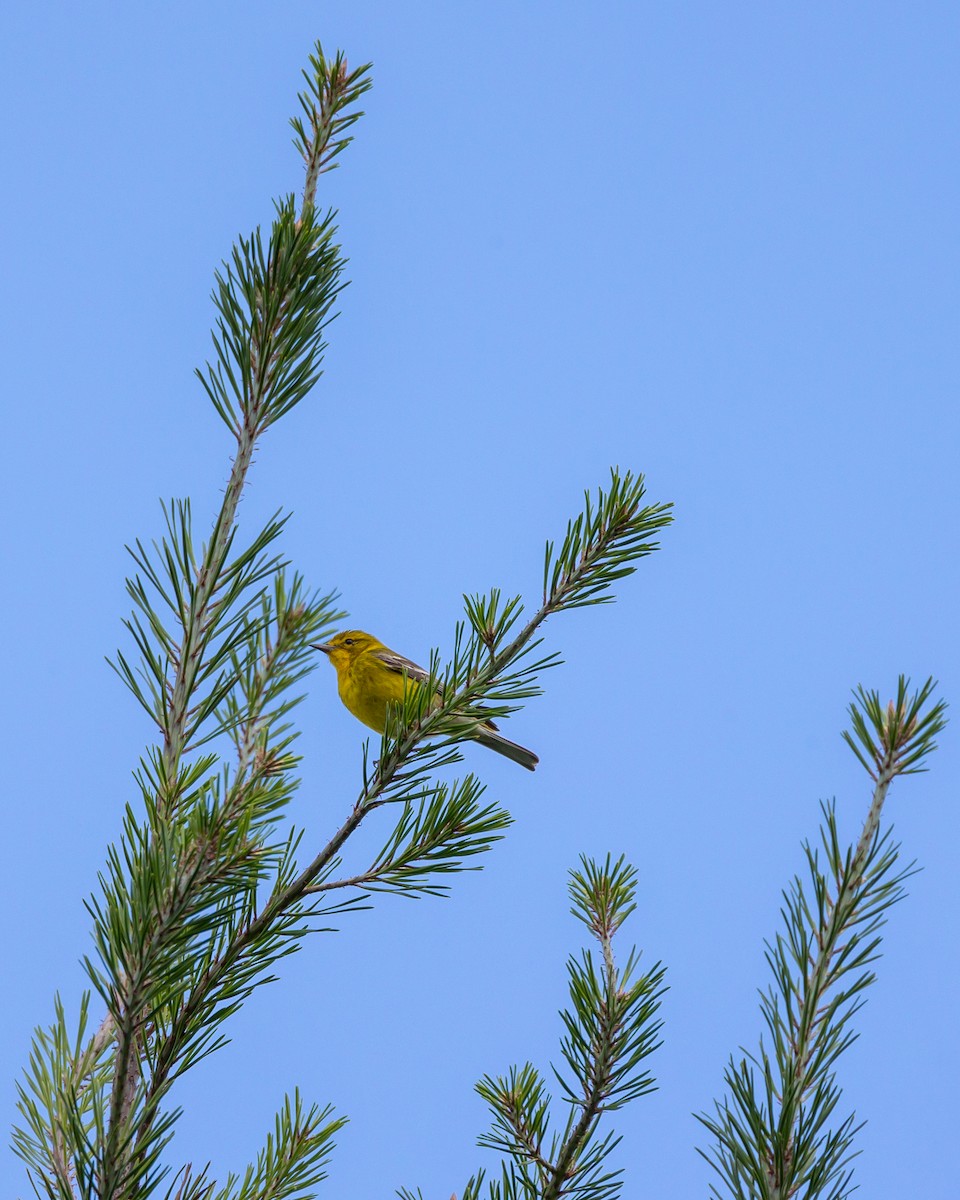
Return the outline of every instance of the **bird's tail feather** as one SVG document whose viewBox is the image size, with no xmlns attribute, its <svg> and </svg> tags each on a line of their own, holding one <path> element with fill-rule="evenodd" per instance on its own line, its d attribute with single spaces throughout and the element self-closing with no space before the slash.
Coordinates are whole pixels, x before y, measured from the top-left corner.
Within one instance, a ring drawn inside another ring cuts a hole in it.
<svg viewBox="0 0 960 1200">
<path fill-rule="evenodd" d="M 495 730 L 484 729 L 472 734 L 475 740 L 482 745 L 508 758 L 531 771 L 535 770 L 539 760 L 538 756 L 530 750 L 508 739 Z"/>
</svg>

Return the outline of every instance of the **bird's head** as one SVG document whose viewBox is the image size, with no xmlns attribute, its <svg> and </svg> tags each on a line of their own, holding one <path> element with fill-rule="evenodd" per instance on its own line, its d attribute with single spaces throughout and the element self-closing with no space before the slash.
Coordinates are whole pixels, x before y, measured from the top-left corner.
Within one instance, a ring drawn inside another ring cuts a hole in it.
<svg viewBox="0 0 960 1200">
<path fill-rule="evenodd" d="M 312 648 L 319 650 L 326 654 L 338 672 L 350 666 L 359 656 L 367 651 L 381 648 L 381 643 L 373 636 L 365 632 L 357 630 L 349 630 L 337 633 L 329 642 L 314 645 Z"/>
</svg>

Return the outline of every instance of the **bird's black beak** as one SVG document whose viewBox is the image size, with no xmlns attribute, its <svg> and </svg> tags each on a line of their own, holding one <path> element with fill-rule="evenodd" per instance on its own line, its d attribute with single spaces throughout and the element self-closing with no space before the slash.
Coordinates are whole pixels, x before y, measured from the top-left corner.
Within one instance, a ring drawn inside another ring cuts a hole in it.
<svg viewBox="0 0 960 1200">
<path fill-rule="evenodd" d="M 329 655 L 333 647 L 331 643 L 326 643 L 322 644 L 312 644 L 311 648 L 318 650 L 328 655 Z"/>
</svg>

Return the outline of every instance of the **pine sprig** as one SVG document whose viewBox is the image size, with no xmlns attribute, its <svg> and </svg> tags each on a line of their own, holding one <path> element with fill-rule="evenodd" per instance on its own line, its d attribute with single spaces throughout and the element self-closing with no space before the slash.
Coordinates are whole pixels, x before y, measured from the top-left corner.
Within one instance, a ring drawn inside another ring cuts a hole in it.
<svg viewBox="0 0 960 1200">
<path fill-rule="evenodd" d="M 337 167 L 335 160 L 353 139 L 345 133 L 364 114 L 355 107 L 361 96 L 373 86 L 369 75 L 372 65 L 366 64 L 352 72 L 348 71 L 346 56 L 338 50 L 332 62 L 328 62 L 323 53 L 321 44 L 317 41 L 314 54 L 309 58 L 310 68 L 302 73 L 307 87 L 297 96 L 304 116 L 292 118 L 290 123 L 295 132 L 294 144 L 303 157 L 305 166 L 304 208 L 312 207 L 319 175 Z"/>
<path fill-rule="evenodd" d="M 857 1036 L 851 1024 L 876 976 L 871 966 L 880 955 L 881 931 L 890 908 L 904 896 L 904 885 L 914 866 L 899 867 L 900 847 L 878 829 L 882 808 L 893 778 L 925 769 L 923 764 L 946 720 L 942 701 L 927 707 L 934 686 L 931 680 L 910 697 L 908 679 L 900 677 L 896 699 L 884 708 L 876 693 L 859 688 L 851 712 L 851 729 L 842 734 L 874 781 L 873 799 L 857 846 L 843 848 L 833 805 L 824 805 L 820 848 L 805 845 L 806 879 L 797 876 L 784 894 L 783 930 L 765 950 L 773 981 L 761 996 L 761 1011 L 770 1041 L 736 1062 L 732 1057 L 724 1074 L 728 1096 L 699 1118 L 715 1139 L 712 1149 L 700 1152 L 720 1175 L 725 1191 L 712 1186 L 711 1193 L 746 1200 L 762 1197 L 802 1195 L 809 1199 L 842 1200 L 853 1191 L 851 1163 L 858 1126 L 853 1113 L 838 1121 L 834 1118 L 841 1094 L 835 1075 L 836 1062 Z"/>
<path fill-rule="evenodd" d="M 658 1011 L 664 991 L 664 971 L 658 964 L 642 975 L 637 973 L 638 954 L 633 949 L 622 968 L 616 965 L 612 941 L 621 924 L 635 908 L 636 872 L 621 857 L 614 864 L 609 856 L 602 865 L 584 856 L 579 871 L 571 871 L 570 892 L 574 914 L 586 924 L 601 945 L 601 963 L 596 965 L 589 950 L 568 960 L 570 1006 L 560 1013 L 564 1028 L 561 1050 L 567 1065 L 566 1073 L 553 1069 L 569 1113 L 561 1127 L 553 1131 L 553 1100 L 540 1073 L 529 1063 L 510 1069 L 506 1076 L 485 1076 L 477 1085 L 477 1092 L 488 1104 L 494 1122 L 478 1143 L 502 1156 L 500 1175 L 487 1183 L 489 1200 L 561 1200 L 564 1196 L 587 1200 L 614 1200 L 621 1195 L 622 1172 L 609 1166 L 608 1159 L 620 1140 L 611 1132 L 599 1135 L 601 1116 L 654 1089 L 655 1083 L 644 1063 L 660 1044 Z M 469 1180 L 463 1192 L 464 1200 L 478 1200 L 486 1176 L 480 1171 Z M 403 1190 L 398 1194 L 413 1200 L 413 1193 Z"/>
<path fill-rule="evenodd" d="M 314 223 L 312 210 L 298 215 L 293 197 L 277 203 L 269 244 L 265 247 L 259 230 L 239 239 L 229 260 L 217 274 L 213 300 L 219 317 L 213 340 L 216 362 L 196 374 L 221 418 L 241 444 L 257 436 L 302 400 L 321 376 L 320 364 L 326 345 L 322 336 L 342 284 L 343 259 L 335 239 L 337 231 L 332 211 Z"/>
<path fill-rule="evenodd" d="M 266 1143 L 255 1164 L 248 1168 L 242 1180 L 231 1177 L 222 1188 L 211 1194 L 214 1200 L 310 1200 L 315 1194 L 314 1190 L 327 1176 L 327 1163 L 335 1146 L 334 1136 L 346 1123 L 346 1118 L 332 1116 L 333 1108 L 313 1106 L 305 1110 L 297 1090 L 277 1115 L 273 1132 L 267 1136 Z"/>
<path fill-rule="evenodd" d="M 944 726 L 945 703 L 939 702 L 923 711 L 936 686 L 932 678 L 927 680 L 913 696 L 909 695 L 909 680 L 902 675 L 898 681 L 897 696 L 884 707 L 877 692 L 858 687 L 855 692 L 855 701 L 848 707 L 852 729 L 841 734 L 873 780 L 879 781 L 881 774 L 902 775 L 925 771 L 924 760 L 936 747 L 936 738 Z"/>
<path fill-rule="evenodd" d="M 672 504 L 639 507 L 645 492 L 644 476 L 612 470 L 608 490 L 599 489 L 595 499 L 586 491 L 584 511 L 569 524 L 559 551 L 555 551 L 554 542 L 548 542 L 545 553 L 543 579 L 543 605 L 555 611 L 609 602 L 612 598 L 611 584 L 635 571 L 637 562 L 660 547 L 656 535 L 672 522 Z"/>
<path fill-rule="evenodd" d="M 102 1113 L 96 1111 L 97 1103 L 109 1082 L 112 1064 L 105 1060 L 103 1045 L 97 1058 L 91 1065 L 86 1086 L 80 1087 L 71 1068 L 88 1044 L 90 993 L 85 993 L 81 999 L 79 1015 L 73 1032 L 60 996 L 55 997 L 53 1025 L 35 1032 L 28 1070 L 18 1088 L 18 1106 L 25 1123 L 14 1130 L 13 1143 L 16 1153 L 34 1167 L 33 1182 L 38 1193 L 56 1200 L 74 1200 L 73 1186 L 76 1180 L 75 1147 L 83 1147 L 86 1160 L 92 1156 L 96 1132 Z"/>
<path fill-rule="evenodd" d="M 241 644 L 243 651 L 233 650 L 230 657 L 230 675 L 234 683 L 216 714 L 217 721 L 205 740 L 227 733 L 234 742 L 240 775 L 255 766 L 268 773 L 290 769 L 296 762 L 286 754 L 297 737 L 287 717 L 303 700 L 303 693 L 290 694 L 315 668 L 315 658 L 309 644 L 317 638 L 326 636 L 345 614 L 335 608 L 336 593 L 308 595 L 303 578 L 295 573 L 289 582 L 283 570 L 275 572 L 271 593 L 260 595 L 257 608 L 245 614 L 245 635 Z"/>
<path fill-rule="evenodd" d="M 342 888 L 359 888 L 369 892 L 386 891 L 414 898 L 425 895 L 443 896 L 449 893 L 449 885 L 436 878 L 450 873 L 481 869 L 468 861 L 488 851 L 512 823 L 512 817 L 497 805 L 481 805 L 484 786 L 469 774 L 464 780 L 427 788 L 419 801 L 406 800 L 398 821 L 367 870 L 353 877 L 332 879 L 310 886 L 309 893 L 318 894 Z"/>
</svg>

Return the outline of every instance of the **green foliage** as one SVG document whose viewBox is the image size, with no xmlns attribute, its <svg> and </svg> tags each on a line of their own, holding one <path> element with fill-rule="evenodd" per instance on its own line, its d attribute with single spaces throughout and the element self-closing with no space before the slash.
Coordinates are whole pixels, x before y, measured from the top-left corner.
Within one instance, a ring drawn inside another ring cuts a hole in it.
<svg viewBox="0 0 960 1200">
<path fill-rule="evenodd" d="M 354 107 L 362 95 L 372 87 L 369 63 L 349 73 L 345 55 L 339 50 L 331 63 L 326 60 L 318 42 L 315 54 L 309 57 L 310 70 L 302 71 L 307 88 L 297 96 L 304 116 L 294 117 L 290 123 L 295 132 L 294 144 L 307 164 L 303 203 L 312 205 L 318 176 L 339 166 L 334 161 L 353 139 L 344 134 L 363 114 Z"/>
<path fill-rule="evenodd" d="M 439 874 L 464 870 L 464 860 L 487 851 L 513 822 L 508 813 L 494 805 L 480 806 L 483 787 L 472 775 L 450 787 L 431 788 L 418 803 L 406 801 L 397 823 L 370 868 L 363 886 L 372 890 L 390 890 L 408 896 L 446 894 L 450 885 L 434 881 Z"/>
<path fill-rule="evenodd" d="M 560 551 L 555 553 L 553 541 L 546 544 L 543 579 L 544 606 L 550 601 L 558 609 L 568 609 L 609 602 L 612 598 L 611 585 L 635 571 L 637 561 L 656 550 L 659 544 L 651 538 L 672 522 L 670 503 L 639 508 L 644 492 L 644 476 L 627 472 L 623 475 L 612 469 L 610 485 L 606 492 L 600 489 L 595 500 L 585 491 L 585 511 L 569 523 Z"/>
<path fill-rule="evenodd" d="M 806 881 L 798 875 L 786 891 L 781 911 L 784 929 L 765 951 L 773 981 L 761 995 L 761 1011 L 770 1041 L 739 1060 L 731 1059 L 724 1075 L 729 1096 L 699 1118 L 715 1139 L 712 1149 L 701 1152 L 719 1174 L 726 1190 L 711 1189 L 714 1196 L 728 1195 L 743 1200 L 792 1196 L 841 1200 L 853 1191 L 851 1164 L 857 1127 L 853 1113 L 838 1120 L 836 1113 L 841 1094 L 835 1075 L 836 1062 L 857 1036 L 851 1024 L 876 976 L 871 966 L 880 955 L 881 931 L 890 908 L 905 895 L 903 886 L 914 866 L 899 867 L 900 846 L 879 830 L 880 813 L 890 784 L 897 775 L 916 773 L 936 745 L 935 738 L 946 723 L 942 701 L 925 709 L 935 686 L 929 679 L 911 698 L 908 680 L 900 677 L 896 699 L 884 709 L 876 693 L 859 688 L 850 710 L 852 731 L 842 734 L 875 782 L 874 796 L 857 847 L 843 847 L 833 806 L 824 805 L 819 847 L 805 845 Z"/>
<path fill-rule="evenodd" d="M 927 770 L 923 762 L 936 747 L 935 739 L 944 726 L 945 705 L 940 701 L 924 712 L 924 708 L 937 684 L 929 678 L 913 696 L 909 696 L 909 680 L 902 675 L 898 682 L 897 697 L 884 708 L 876 691 L 867 691 L 861 686 L 855 690 L 855 702 L 849 706 L 852 730 L 842 732 L 844 739 L 873 779 L 877 781 L 884 772 L 900 775 L 912 774 Z"/>
<path fill-rule="evenodd" d="M 213 337 L 216 362 L 197 374 L 218 414 L 240 441 L 252 422 L 259 434 L 302 400 L 320 378 L 319 362 L 325 347 L 323 332 L 340 289 L 343 261 L 337 243 L 333 212 L 314 224 L 312 209 L 298 215 L 293 196 L 279 203 L 266 251 L 259 230 L 240 240 L 222 271 L 217 273 L 213 300 L 218 312 L 217 331 Z"/>
<path fill-rule="evenodd" d="M 111 665 L 148 715 L 157 734 L 135 773 L 138 804 L 126 806 L 121 833 L 89 901 L 95 949 L 84 961 L 91 985 L 74 1028 L 58 998 L 51 1028 L 36 1031 L 31 1063 L 19 1092 L 22 1122 L 13 1139 L 38 1196 L 141 1200 L 164 1190 L 169 1200 L 249 1200 L 313 1195 L 342 1118 L 287 1098 L 257 1162 L 222 1186 L 187 1167 L 172 1169 L 170 1145 L 180 1113 L 170 1094 L 179 1077 L 227 1042 L 226 1022 L 305 937 L 366 906 L 374 893 L 443 896 L 453 873 L 472 868 L 511 823 L 474 776 L 439 781 L 437 770 L 460 761 L 458 742 L 478 717 L 504 715 L 539 692 L 539 675 L 557 656 L 535 654 L 547 616 L 610 596 L 610 586 L 657 546 L 652 537 L 670 522 L 669 505 L 642 507 L 643 477 L 612 475 L 610 489 L 570 525 L 549 597 L 524 625 L 519 598 L 503 602 L 499 590 L 469 599 L 446 667 L 434 653 L 430 669 L 440 703 L 427 688 L 397 711 L 372 765 L 365 750 L 361 791 L 334 833 L 306 864 L 298 861 L 303 835 L 283 823 L 287 804 L 299 784 L 294 713 L 315 660 L 311 650 L 343 617 L 334 594 L 313 593 L 277 549 L 287 519 L 278 513 L 244 542 L 237 512 L 259 438 L 308 394 L 320 377 L 326 329 L 344 281 L 334 213 L 315 213 L 316 182 L 348 145 L 360 98 L 370 85 L 367 66 L 350 72 L 341 53 L 329 62 L 317 46 L 293 125 L 305 173 L 303 202 L 281 199 L 267 239 L 258 230 L 239 240 L 216 278 L 214 358 L 197 377 L 236 444 L 229 479 L 209 537 L 197 539 L 189 500 L 165 503 L 161 537 L 129 547 L 136 569 L 126 585 L 134 608 L 126 623 L 135 650 L 119 650 Z M 363 821 L 382 808 L 391 814 L 381 847 L 365 870 L 344 873 L 340 856 Z M 598 1004 L 610 981 L 585 958 L 577 968 L 580 1005 Z M 608 1107 L 627 1085 L 612 1067 L 601 1088 Z M 605 1034 L 629 1071 L 638 1049 Z M 571 1027 L 567 1051 L 584 1071 L 587 1061 Z M 98 1029 L 88 1025 L 93 995 L 106 1011 Z"/>
<path fill-rule="evenodd" d="M 567 1069 L 553 1071 L 561 1090 L 566 1116 L 553 1128 L 554 1102 L 540 1073 L 529 1063 L 510 1069 L 506 1076 L 485 1076 L 477 1085 L 477 1092 L 489 1105 L 493 1120 L 492 1128 L 478 1143 L 502 1155 L 499 1176 L 487 1182 L 489 1200 L 559 1200 L 567 1196 L 587 1200 L 614 1200 L 621 1194 L 622 1172 L 608 1166 L 608 1157 L 620 1141 L 613 1132 L 600 1133 L 601 1117 L 656 1089 L 645 1062 L 660 1044 L 658 1011 L 664 991 L 664 971 L 658 963 L 645 973 L 638 973 L 638 952 L 631 950 L 622 968 L 616 965 L 612 941 L 623 922 L 635 909 L 636 871 L 620 858 L 613 864 L 609 856 L 602 865 L 583 856 L 580 871 L 571 871 L 570 890 L 574 914 L 592 931 L 601 949 L 599 962 L 588 949 L 567 961 L 570 1005 L 560 1013 L 564 1031 L 560 1049 Z M 484 1171 L 470 1178 L 463 1192 L 463 1200 L 477 1200 L 483 1191 Z M 398 1194 L 406 1200 L 416 1200 L 413 1193 L 403 1189 Z"/>
<path fill-rule="evenodd" d="M 283 1108 L 277 1115 L 273 1135 L 268 1134 L 264 1148 L 255 1165 L 249 1166 L 241 1182 L 232 1177 L 214 1194 L 215 1200 L 259 1200 L 268 1196 L 272 1200 L 305 1200 L 316 1193 L 312 1190 L 327 1177 L 326 1165 L 334 1147 L 333 1137 L 345 1124 L 345 1118 L 332 1118 L 332 1109 L 313 1106 L 304 1111 L 299 1092 L 295 1092 L 292 1100 L 288 1097 Z"/>
</svg>

